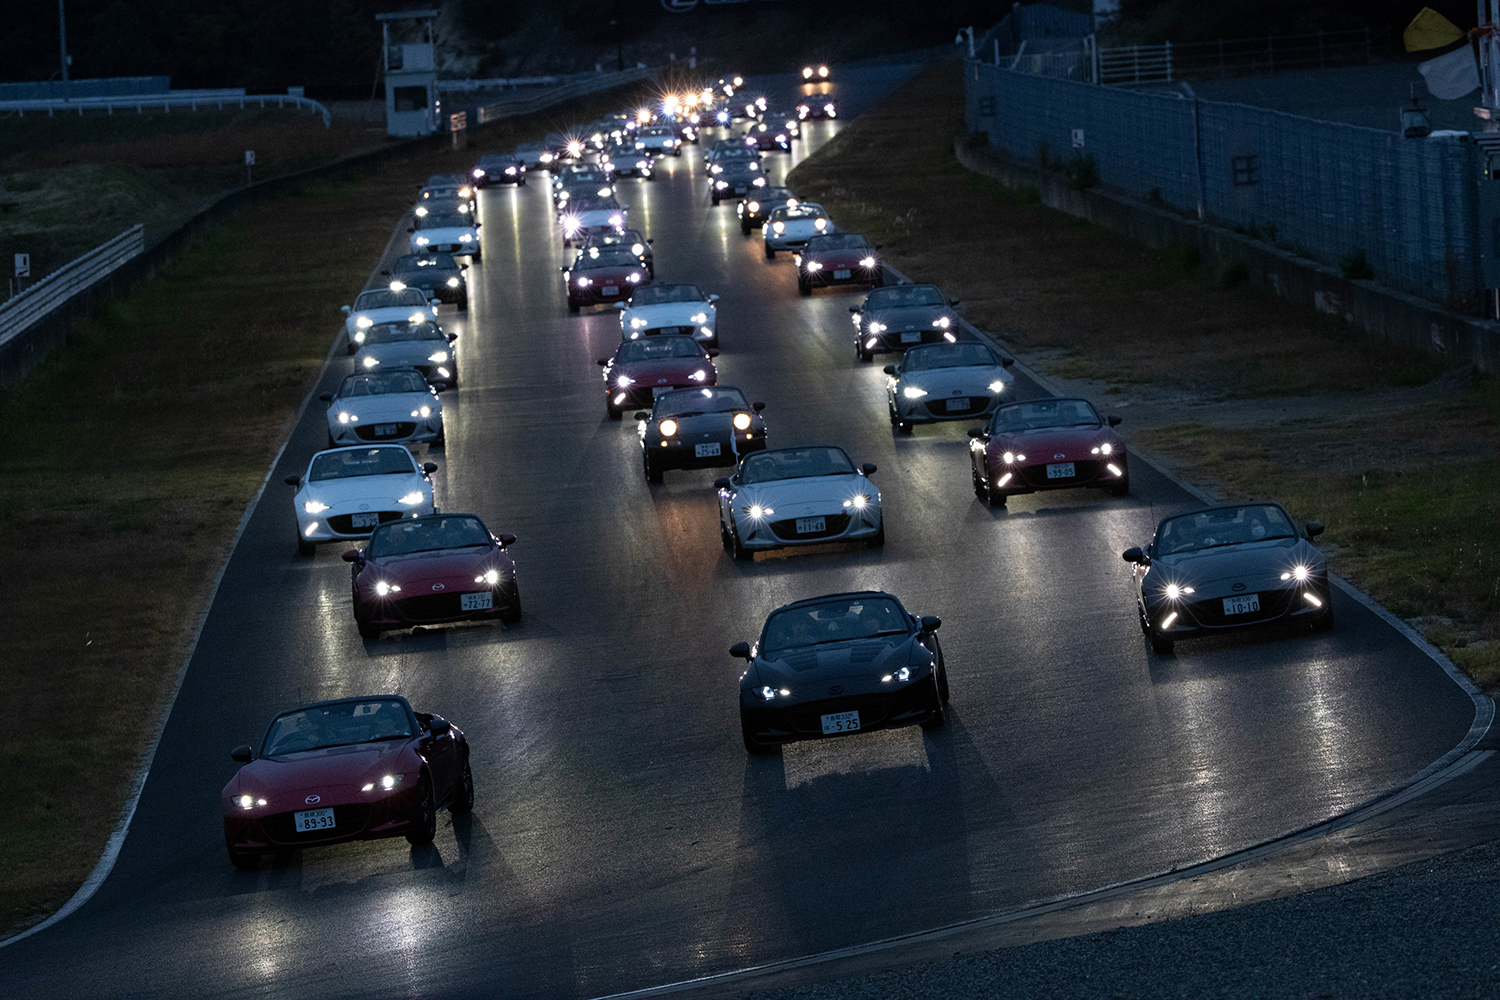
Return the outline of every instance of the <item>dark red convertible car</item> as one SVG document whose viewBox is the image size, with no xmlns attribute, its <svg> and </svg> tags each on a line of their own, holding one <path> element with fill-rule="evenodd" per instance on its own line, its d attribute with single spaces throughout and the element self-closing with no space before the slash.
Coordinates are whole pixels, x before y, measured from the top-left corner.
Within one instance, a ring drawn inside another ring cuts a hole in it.
<svg viewBox="0 0 1500 1000">
<path fill-rule="evenodd" d="M 1120 422 L 1119 416 L 1102 417 L 1087 400 L 1072 398 L 1039 398 L 999 406 L 987 427 L 969 429 L 972 479 L 975 494 L 995 506 L 1003 506 L 1010 495 L 1079 487 L 1103 487 L 1116 497 L 1129 493 L 1129 468 L 1125 442 L 1114 429 Z"/>
<path fill-rule="evenodd" d="M 871 245 L 863 235 L 843 232 L 810 236 L 806 245 L 797 255 L 798 289 L 802 295 L 810 295 L 813 288 L 839 284 L 867 285 L 878 288 L 884 284 L 883 267 L 877 252 L 879 248 Z"/>
<path fill-rule="evenodd" d="M 225 840 L 230 861 L 238 868 L 255 868 L 260 855 L 302 847 L 404 835 L 413 846 L 428 843 L 435 837 L 437 812 L 446 806 L 452 814 L 471 811 L 475 795 L 465 735 L 440 716 L 414 712 L 406 699 L 392 694 L 320 702 L 282 713 L 272 721 L 258 750 L 244 744 L 230 753 L 242 765 L 221 792 Z"/>
<path fill-rule="evenodd" d="M 515 565 L 506 549 L 517 540 L 513 534 L 492 535 L 479 518 L 468 514 L 437 514 L 391 522 L 374 529 L 364 550 L 347 550 L 342 557 L 352 565 L 353 612 L 360 635 L 377 639 L 382 631 L 431 624 L 490 618 L 513 624 L 521 619 L 521 607 Z"/>
<path fill-rule="evenodd" d="M 612 358 L 600 358 L 597 363 L 602 367 L 607 414 L 610 419 L 620 419 L 624 410 L 648 404 L 656 397 L 672 390 L 717 385 L 717 369 L 711 360 L 720 353 L 715 349 L 705 349 L 691 337 L 676 334 L 624 341 Z"/>
<path fill-rule="evenodd" d="M 613 246 L 591 247 L 581 254 L 571 268 L 562 268 L 565 279 L 568 309 L 576 314 L 584 305 L 621 302 L 629 299 L 636 287 L 651 284 L 652 276 L 636 253 L 631 252 L 631 246 Z"/>
</svg>

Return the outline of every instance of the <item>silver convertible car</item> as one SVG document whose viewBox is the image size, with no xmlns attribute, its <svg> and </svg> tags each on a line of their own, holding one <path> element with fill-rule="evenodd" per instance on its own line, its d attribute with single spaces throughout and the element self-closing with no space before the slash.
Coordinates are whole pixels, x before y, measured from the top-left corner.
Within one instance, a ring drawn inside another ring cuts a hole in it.
<svg viewBox="0 0 1500 1000">
<path fill-rule="evenodd" d="M 1158 654 L 1169 654 L 1180 639 L 1285 622 L 1304 622 L 1319 630 L 1331 628 L 1334 621 L 1326 559 L 1313 542 L 1324 530 L 1322 523 L 1309 522 L 1300 528 L 1278 503 L 1256 502 L 1203 509 L 1161 520 L 1148 546 L 1128 549 L 1121 555 L 1131 565 L 1140 625 Z"/>
<path fill-rule="evenodd" d="M 733 477 L 717 480 L 720 505 L 721 542 L 737 561 L 752 559 L 755 551 L 805 544 L 861 540 L 870 548 L 882 547 L 886 541 L 880 494 L 867 480 L 878 468 L 869 462 L 857 469 L 841 447 L 816 446 L 762 451 L 743 457 Z"/>
</svg>

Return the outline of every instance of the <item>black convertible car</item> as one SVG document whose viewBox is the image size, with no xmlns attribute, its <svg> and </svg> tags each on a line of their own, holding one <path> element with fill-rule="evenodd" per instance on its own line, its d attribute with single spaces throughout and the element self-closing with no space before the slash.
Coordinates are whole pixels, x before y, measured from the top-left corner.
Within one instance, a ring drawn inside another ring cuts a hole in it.
<svg viewBox="0 0 1500 1000">
<path fill-rule="evenodd" d="M 935 633 L 942 622 L 937 616 L 912 616 L 892 594 L 863 590 L 808 599 L 782 606 L 770 615 L 755 646 L 740 642 L 731 647 L 730 654 L 749 661 L 740 681 L 740 710 L 744 745 L 751 754 L 772 752 L 779 744 L 919 723 L 927 731 L 942 727 L 949 692 L 943 655 Z"/>
<path fill-rule="evenodd" d="M 388 271 L 383 270 L 381 274 L 391 279 L 390 287 L 394 290 L 405 288 L 417 289 L 442 302 L 456 305 L 461 310 L 466 310 L 468 298 L 465 271 L 468 265 L 461 265 L 448 253 L 435 252 L 424 254 L 410 254 L 399 257 Z"/>
<path fill-rule="evenodd" d="M 660 483 L 666 469 L 683 469 L 737 465 L 741 455 L 766 448 L 766 428 L 760 415 L 765 403 L 749 403 L 738 388 L 714 386 L 673 391 L 655 397 L 652 410 L 634 413 L 640 428 L 644 476 L 649 483 Z"/>
</svg>

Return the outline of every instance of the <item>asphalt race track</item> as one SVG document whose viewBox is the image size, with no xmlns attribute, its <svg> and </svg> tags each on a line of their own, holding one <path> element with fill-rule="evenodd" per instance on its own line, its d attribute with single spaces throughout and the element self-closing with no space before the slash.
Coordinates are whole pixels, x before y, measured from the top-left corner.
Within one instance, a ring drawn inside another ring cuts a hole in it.
<svg viewBox="0 0 1500 1000">
<path fill-rule="evenodd" d="M 322 407 L 313 401 L 231 559 L 115 869 L 91 902 L 59 924 L 0 952 L 0 995 L 15 997 L 593 997 L 855 944 L 1192 864 L 1316 822 L 1397 787 L 1462 740 L 1475 714 L 1470 698 L 1380 618 L 1338 592 L 1333 632 L 1276 631 L 1181 643 L 1174 657 L 1153 656 L 1137 628 L 1121 549 L 1146 542 L 1156 519 L 1197 502 L 1139 460 L 1125 500 L 1090 491 L 1022 496 L 993 511 L 972 495 L 963 422 L 894 437 L 886 419 L 882 365 L 856 362 L 848 310 L 864 293 L 829 289 L 799 298 L 791 260 L 764 261 L 759 236 L 742 238 L 731 202 L 712 209 L 696 146 L 651 182 L 620 181 L 633 223 L 654 237 L 658 276 L 720 293 L 721 381 L 765 402 L 772 444 L 833 443 L 878 466 L 890 541 L 882 552 L 828 545 L 734 563 L 719 544 L 713 470 L 668 473 L 664 486 L 644 483 L 634 423 L 606 420 L 598 365 L 620 337 L 613 309 L 567 315 L 558 267 L 564 261 L 543 183 L 482 194 L 485 258 L 471 270 L 470 314 L 458 323 L 462 387 L 445 396 L 448 448 L 434 452 L 439 506 L 481 515 L 493 530 L 514 532 L 526 618 L 520 626 L 459 625 L 360 641 L 350 614 L 349 574 L 336 545 L 299 559 L 286 475 L 300 472 L 325 437 Z M 414 850 L 398 838 L 289 855 L 242 874 L 226 861 L 217 804 L 234 744 L 257 741 L 272 713 L 314 699 L 395 691 L 457 723 L 473 742 L 477 809 L 456 823 L 443 813 L 434 846 Z M 928 736 L 916 727 L 790 747 L 779 757 L 749 760 L 739 741 L 732 642 L 754 638 L 767 612 L 789 599 L 855 588 L 888 588 L 918 614 L 940 614 L 953 694 L 946 728 Z M 911 67 L 849 71 L 838 84 L 845 117 L 902 82 Z M 841 127 L 818 122 L 791 156 L 770 155 L 774 177 Z M 338 352 L 319 390 L 333 388 L 350 363 Z"/>
</svg>

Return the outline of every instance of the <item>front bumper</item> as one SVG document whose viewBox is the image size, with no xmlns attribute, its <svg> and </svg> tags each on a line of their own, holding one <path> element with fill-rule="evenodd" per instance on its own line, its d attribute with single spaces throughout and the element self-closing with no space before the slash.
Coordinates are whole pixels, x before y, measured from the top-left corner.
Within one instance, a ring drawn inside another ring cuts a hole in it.
<svg viewBox="0 0 1500 1000">
<path fill-rule="evenodd" d="M 734 509 L 733 515 L 742 548 L 754 551 L 767 551 L 788 547 L 870 539 L 880 534 L 883 514 L 877 503 L 860 511 L 850 508 L 835 511 L 831 508 L 823 512 L 783 518 L 776 515 L 758 520 L 752 519 L 744 510 Z M 825 528 L 822 532 L 797 532 L 796 521 L 817 517 L 824 518 Z"/>
<path fill-rule="evenodd" d="M 466 592 L 450 591 L 399 598 L 387 597 L 361 598 L 361 603 L 370 609 L 369 624 L 389 629 L 497 618 L 519 607 L 518 590 L 515 579 L 504 579 L 492 587 L 478 587 Z M 461 605 L 464 593 L 487 593 L 492 594 L 492 608 L 464 612 Z"/>
<path fill-rule="evenodd" d="M 573 300 L 581 305 L 593 305 L 628 301 L 635 288 L 647 283 L 624 283 L 616 285 L 604 285 L 596 282 L 587 287 L 579 288 L 576 284 L 571 286 L 569 293 Z M 616 293 L 606 294 L 604 290 L 611 287 L 616 288 Z"/>
<path fill-rule="evenodd" d="M 336 421 L 329 421 L 329 433 L 336 447 L 351 446 L 372 443 L 391 443 L 414 444 L 429 443 L 442 436 L 443 424 L 441 412 L 435 412 L 429 418 L 409 417 L 399 421 L 343 424 Z"/>
<path fill-rule="evenodd" d="M 1075 488 L 1109 488 L 1128 481 L 1129 475 L 1128 457 L 1123 453 L 1115 455 L 1069 462 L 1075 469 L 1072 477 L 1048 477 L 1048 466 L 1055 463 L 1032 463 L 1024 465 L 1001 466 L 998 471 L 992 471 L 992 484 L 996 490 L 1011 495 Z"/>
<path fill-rule="evenodd" d="M 403 835 L 416 826 L 419 809 L 419 788 L 416 782 L 406 782 L 396 791 L 377 796 L 371 795 L 369 801 L 333 805 L 335 824 L 332 830 L 298 833 L 295 829 L 294 810 L 257 815 L 260 810 L 243 810 L 233 806 L 223 814 L 226 846 L 239 853 L 258 854 L 308 846 L 328 845 L 356 840 L 375 839 Z"/>
<path fill-rule="evenodd" d="M 932 674 L 928 673 L 906 683 L 891 691 L 795 703 L 784 706 L 751 703 L 758 697 L 753 694 L 741 697 L 741 713 L 747 728 L 759 742 L 770 744 L 830 738 L 850 733 L 826 734 L 822 732 L 821 717 L 826 714 L 859 711 L 860 728 L 851 732 L 901 727 L 927 721 L 935 711 Z"/>
<path fill-rule="evenodd" d="M 912 399 L 902 396 L 899 391 L 893 396 L 888 395 L 902 420 L 908 423 L 924 423 L 971 419 L 990 416 L 1002 401 L 1003 393 L 992 393 L 985 390 L 962 396 L 928 396 Z M 962 402 L 962 407 L 949 405 Z"/>
<path fill-rule="evenodd" d="M 411 244 L 411 253 L 420 254 L 439 252 L 457 256 L 474 256 L 480 253 L 479 241 L 461 242 L 430 243 L 423 245 L 417 245 L 414 240 Z"/>
<path fill-rule="evenodd" d="M 714 437 L 699 435 L 686 439 L 674 436 L 650 445 L 643 442 L 643 448 L 649 450 L 653 464 L 661 470 L 709 468 L 735 466 L 743 455 L 767 448 L 764 433 L 750 432 L 736 432 L 732 441 L 727 434 Z M 719 455 L 697 456 L 697 446 L 703 444 L 719 444 Z"/>
<path fill-rule="evenodd" d="M 1327 614 L 1331 606 L 1331 590 L 1326 577 L 1312 577 L 1297 586 L 1263 589 L 1256 593 L 1260 607 L 1259 611 L 1233 615 L 1226 614 L 1223 602 L 1227 594 L 1187 601 L 1159 599 L 1148 606 L 1147 619 L 1152 633 L 1174 641 L 1182 639 L 1249 630 L 1284 622 L 1312 622 Z"/>
<path fill-rule="evenodd" d="M 799 276 L 813 287 L 828 287 L 836 285 L 859 285 L 874 286 L 883 283 L 883 267 L 879 264 L 868 268 L 858 265 L 847 268 L 821 267 L 815 271 L 799 265 Z"/>
<path fill-rule="evenodd" d="M 375 526 L 354 527 L 352 521 L 354 514 L 375 514 L 381 524 L 406 518 L 433 514 L 434 508 L 431 503 L 425 502 L 412 507 L 406 507 L 394 504 L 385 509 L 375 511 L 359 510 L 357 504 L 336 505 L 316 514 L 309 514 L 300 507 L 296 510 L 299 537 L 306 543 L 317 543 L 368 538 Z"/>
</svg>

